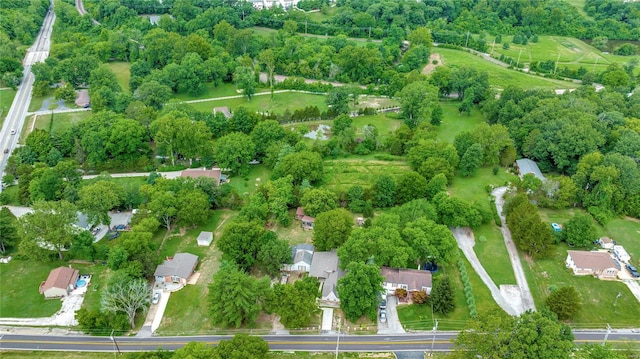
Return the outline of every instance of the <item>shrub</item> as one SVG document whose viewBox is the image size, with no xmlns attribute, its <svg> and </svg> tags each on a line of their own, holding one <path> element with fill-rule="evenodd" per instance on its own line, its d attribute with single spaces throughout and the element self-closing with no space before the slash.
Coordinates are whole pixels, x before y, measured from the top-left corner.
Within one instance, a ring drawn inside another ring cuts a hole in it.
<svg viewBox="0 0 640 359">
<path fill-rule="evenodd" d="M 404 299 L 407 297 L 407 290 L 406 290 L 402 288 L 397 288 L 394 293 L 395 296 L 399 298 Z"/>
<path fill-rule="evenodd" d="M 420 291 L 413 293 L 412 298 L 414 303 L 419 304 L 423 304 L 427 302 L 428 296 L 426 292 L 424 291 Z"/>
<path fill-rule="evenodd" d="M 503 45 L 503 49 L 508 50 L 510 47 L 509 43 L 505 42 Z"/>
</svg>

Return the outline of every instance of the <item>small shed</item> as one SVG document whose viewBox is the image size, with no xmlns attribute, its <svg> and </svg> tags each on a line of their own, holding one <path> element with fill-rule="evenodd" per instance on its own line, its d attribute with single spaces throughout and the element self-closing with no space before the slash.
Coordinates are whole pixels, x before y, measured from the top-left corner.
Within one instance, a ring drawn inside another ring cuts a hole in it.
<svg viewBox="0 0 640 359">
<path fill-rule="evenodd" d="M 358 226 L 360 226 L 360 227 L 364 225 L 364 218 L 362 217 L 357 217 L 356 221 Z"/>
<path fill-rule="evenodd" d="M 304 215 L 301 220 L 303 229 L 313 229 L 315 220 L 313 217 L 308 216 Z"/>
<path fill-rule="evenodd" d="M 227 106 L 223 106 L 225 107 L 217 107 L 213 108 L 213 114 L 221 113 L 228 119 L 232 117 L 230 110 Z"/>
<path fill-rule="evenodd" d="M 304 209 L 301 207 L 297 207 L 296 212 L 296 219 L 299 220 L 303 220 L 301 219 L 305 216 L 304 212 Z"/>
<path fill-rule="evenodd" d="M 197 238 L 197 242 L 198 246 L 210 246 L 211 243 L 213 239 L 213 232 L 203 231 L 202 231 Z"/>
<path fill-rule="evenodd" d="M 622 245 L 614 245 L 613 248 L 613 252 L 617 259 L 625 263 L 629 262 L 631 258 L 627 251 L 625 249 Z"/>
<path fill-rule="evenodd" d="M 77 92 L 77 96 L 75 100 L 76 107 L 77 106 L 83 108 L 88 108 L 90 105 L 90 99 L 89 95 L 88 90 L 81 90 Z"/>
<path fill-rule="evenodd" d="M 607 237 L 601 237 L 598 241 L 598 243 L 602 248 L 607 249 L 613 249 L 613 248 L 615 244 L 613 240 L 611 238 Z"/>
<path fill-rule="evenodd" d="M 532 174 L 543 182 L 547 180 L 542 174 L 536 162 L 526 158 L 516 160 L 516 166 L 518 170 L 519 174 L 521 178 L 526 174 Z"/>
</svg>

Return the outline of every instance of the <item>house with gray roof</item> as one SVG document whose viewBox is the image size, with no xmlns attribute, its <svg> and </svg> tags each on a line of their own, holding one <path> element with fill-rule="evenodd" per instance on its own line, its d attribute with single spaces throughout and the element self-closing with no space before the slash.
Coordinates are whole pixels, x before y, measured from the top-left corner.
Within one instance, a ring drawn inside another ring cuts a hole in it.
<svg viewBox="0 0 640 359">
<path fill-rule="evenodd" d="M 312 259 L 309 275 L 318 279 L 322 287 L 321 293 L 322 291 L 321 299 L 326 301 L 339 302 L 338 294 L 336 289 L 338 280 L 344 276 L 346 273 L 339 268 L 339 260 L 336 249 L 328 252 L 315 252 Z"/>
<path fill-rule="evenodd" d="M 155 273 L 154 273 L 156 284 L 176 284 L 185 285 L 195 270 L 198 263 L 198 256 L 188 253 L 177 253 L 172 257 L 167 257 L 163 263 L 157 267 Z"/>
<path fill-rule="evenodd" d="M 518 170 L 519 174 L 521 178 L 526 174 L 532 174 L 543 182 L 547 180 L 542 174 L 536 162 L 526 158 L 516 160 L 516 166 Z"/>
<path fill-rule="evenodd" d="M 292 264 L 287 264 L 283 265 L 283 271 L 290 271 L 309 272 L 312 263 L 312 259 L 314 254 L 314 246 L 310 244 L 298 244 L 292 248 Z"/>
</svg>

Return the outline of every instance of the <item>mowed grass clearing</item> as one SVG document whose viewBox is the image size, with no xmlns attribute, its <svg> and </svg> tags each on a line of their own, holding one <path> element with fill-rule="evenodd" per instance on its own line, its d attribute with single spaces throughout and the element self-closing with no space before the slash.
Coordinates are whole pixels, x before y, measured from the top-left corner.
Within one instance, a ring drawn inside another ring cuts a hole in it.
<svg viewBox="0 0 640 359">
<path fill-rule="evenodd" d="M 68 131 L 76 124 L 88 118 L 92 115 L 92 111 L 81 111 L 77 112 L 57 113 L 52 114 L 38 115 L 36 119 L 35 128 L 50 131 L 50 133 L 59 135 Z"/>
<path fill-rule="evenodd" d="M 390 175 L 396 178 L 407 172 L 410 168 L 406 162 L 400 161 L 386 161 L 356 157 L 349 157 L 349 158 L 329 160 L 324 160 L 324 171 L 323 186 L 333 190 L 345 190 L 354 185 L 360 185 L 364 187 L 371 187 L 379 177 L 386 174 Z"/>
<path fill-rule="evenodd" d="M 579 85 L 571 82 L 540 77 L 540 76 L 531 75 L 497 65 L 465 51 L 442 48 L 434 48 L 432 52 L 440 54 L 443 59 L 443 63 L 452 67 L 459 66 L 473 67 L 480 71 L 487 71 L 489 76 L 489 82 L 493 88 L 503 89 L 509 86 L 517 86 L 522 87 L 524 83 L 529 88 L 562 89 L 575 88 Z"/>
<path fill-rule="evenodd" d="M 187 93 L 178 93 L 173 95 L 173 99 L 174 98 L 185 101 L 218 98 L 218 97 L 237 96 L 242 95 L 242 92 L 238 90 L 234 84 L 230 83 L 223 83 L 217 86 L 213 82 L 205 83 L 205 91 L 198 95 L 194 96 Z M 256 93 L 270 92 L 269 89 L 261 88 L 256 88 Z"/>
<path fill-rule="evenodd" d="M 243 177 L 235 176 L 229 178 L 229 186 L 233 187 L 240 196 L 248 196 L 254 192 L 259 185 L 269 181 L 271 173 L 271 169 L 262 163 L 257 165 L 250 165 L 248 174 Z"/>
<path fill-rule="evenodd" d="M 52 299 L 46 300 L 43 295 L 39 293 L 39 288 L 41 283 L 46 280 L 51 270 L 67 264 L 65 262 L 59 261 L 44 262 L 38 261 L 13 259 L 10 263 L 2 264 L 0 275 L 0 313 L 0 317 L 19 317 L 23 318 L 38 317 L 48 317 L 56 313 L 61 307 L 61 301 L 58 299 Z"/>
<path fill-rule="evenodd" d="M 461 102 L 455 101 L 440 101 L 440 105 L 443 110 L 443 118 L 442 122 L 438 127 L 438 138 L 449 143 L 453 144 L 456 136 L 461 132 L 470 131 L 479 124 L 486 122 L 484 117 L 477 107 L 473 107 L 470 115 L 459 113 L 458 108 Z"/>
<path fill-rule="evenodd" d="M 249 102 L 245 97 L 222 100 L 216 100 L 194 103 L 189 104 L 198 111 L 211 112 L 214 107 L 220 107 L 225 106 L 229 107 L 232 112 L 241 107 L 245 107 L 250 111 L 275 113 L 280 114 L 284 113 L 287 108 L 290 112 L 310 106 L 317 106 L 321 111 L 326 111 L 325 95 L 288 92 L 275 94 L 272 100 L 270 94 L 254 96 Z"/>
<path fill-rule="evenodd" d="M 624 283 L 616 281 L 603 281 L 591 276 L 575 276 L 570 269 L 566 268 L 565 263 L 568 249 L 572 249 L 563 243 L 556 246 L 553 256 L 547 259 L 533 261 L 521 254 L 523 265 L 532 294 L 537 307 L 543 307 L 545 298 L 550 294 L 552 286 L 558 288 L 565 286 L 573 286 L 581 297 L 582 309 L 570 324 L 577 328 L 606 328 L 607 323 L 614 327 L 623 328 L 635 327 L 640 321 L 640 307 L 637 300 Z M 616 300 L 617 293 L 621 296 Z"/>
<path fill-rule="evenodd" d="M 455 263 L 441 267 L 440 271 L 447 274 L 450 278 L 454 290 L 456 307 L 454 311 L 445 317 L 437 313 L 433 318 L 431 307 L 428 303 L 421 305 L 414 304 L 410 305 L 401 305 L 397 307 L 399 319 L 405 329 L 414 330 L 432 330 L 435 318 L 439 321 L 438 329 L 443 330 L 462 330 L 466 328 L 467 321 L 471 319 L 469 315 L 469 310 L 466 303 L 466 299 L 462 282 L 460 278 L 460 271 Z M 463 259 L 473 292 L 477 308 L 479 312 L 485 311 L 494 312 L 501 310 L 494 301 L 488 289 L 463 255 L 459 253 Z M 438 280 L 436 275 L 433 280 Z"/>
<path fill-rule="evenodd" d="M 485 269 L 493 281 L 498 287 L 504 284 L 509 285 L 513 285 L 517 284 L 508 253 L 500 228 L 492 222 L 483 225 L 473 231 L 475 240 L 474 251 Z"/>
<path fill-rule="evenodd" d="M 124 92 L 129 92 L 130 89 L 129 86 L 130 74 L 130 70 L 131 64 L 126 62 L 111 62 L 106 65 L 115 73 L 118 84 L 119 84 Z"/>
</svg>

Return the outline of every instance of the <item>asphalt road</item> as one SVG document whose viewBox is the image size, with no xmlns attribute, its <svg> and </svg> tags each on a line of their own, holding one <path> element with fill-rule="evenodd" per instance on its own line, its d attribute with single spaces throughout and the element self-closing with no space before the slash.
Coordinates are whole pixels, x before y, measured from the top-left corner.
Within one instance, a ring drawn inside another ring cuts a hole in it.
<svg viewBox="0 0 640 359">
<path fill-rule="evenodd" d="M 17 91 L 16 95 L 0 132 L 0 174 L 3 175 L 8 158 L 17 145 L 31 98 L 34 76 L 31 72 L 31 66 L 36 63 L 43 62 L 49 56 L 50 41 L 55 15 L 51 7 L 44 19 L 43 25 L 33 45 L 28 49 L 23 61 L 24 71 L 24 77 Z M 8 149 L 8 153 L 3 152 Z"/>
<path fill-rule="evenodd" d="M 221 340 L 229 340 L 231 336 L 194 336 L 141 338 L 133 337 L 116 337 L 114 341 L 109 337 L 30 335 L 20 335 L 6 334 L 0 336 L 0 350 L 25 350 L 101 352 L 153 351 L 162 348 L 168 350 L 175 350 L 192 341 L 204 342 L 215 345 Z M 338 350 L 342 352 L 404 352 L 421 351 L 425 352 L 434 351 L 449 351 L 452 347 L 451 340 L 456 336 L 458 332 L 439 332 L 434 335 L 428 332 L 419 334 L 350 336 L 346 335 L 340 337 Z M 307 336 L 291 335 L 285 336 L 263 336 L 272 350 L 287 351 L 335 352 L 337 345 L 337 335 L 311 335 Z M 578 331 L 574 332 L 577 344 L 592 343 L 602 343 L 607 331 Z M 622 330 L 613 330 L 608 336 L 608 342 L 617 342 L 640 341 L 640 331 Z"/>
</svg>

